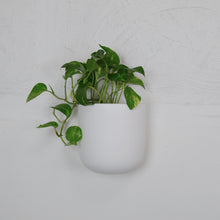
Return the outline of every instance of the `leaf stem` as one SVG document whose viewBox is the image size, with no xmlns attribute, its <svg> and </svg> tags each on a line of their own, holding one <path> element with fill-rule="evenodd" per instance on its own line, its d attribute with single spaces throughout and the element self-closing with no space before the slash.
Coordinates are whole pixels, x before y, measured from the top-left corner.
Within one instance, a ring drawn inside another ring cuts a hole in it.
<svg viewBox="0 0 220 220">
<path fill-rule="evenodd" d="M 65 79 L 64 89 L 65 95 L 65 99 L 67 102 L 67 87 L 66 89 L 67 85 L 67 79 Z"/>
<path fill-rule="evenodd" d="M 75 102 L 70 102 L 67 100 L 58 96 L 53 92 L 49 90 L 45 91 L 48 92 L 58 99 L 66 102 L 69 104 L 75 104 Z"/>
<path fill-rule="evenodd" d="M 118 104 L 120 100 L 123 92 L 124 90 L 124 83 L 123 83 L 121 88 L 121 92 L 117 101 Z"/>
<path fill-rule="evenodd" d="M 71 77 L 71 82 L 72 90 L 74 88 L 73 83 L 73 77 Z"/>
<path fill-rule="evenodd" d="M 66 147 L 68 145 L 65 141 L 62 136 L 59 135 L 55 127 L 54 129 L 56 134 L 61 140 Z"/>
<path fill-rule="evenodd" d="M 60 134 L 58 135 L 62 136 L 63 129 L 65 124 L 68 119 L 67 117 L 62 123 L 61 129 L 60 130 Z"/>
<path fill-rule="evenodd" d="M 70 117 L 66 117 L 66 118 L 62 123 L 60 131 L 59 136 L 62 142 L 67 146 L 67 144 L 64 140 L 63 137 L 63 133 L 62 135 L 65 124 L 69 118 Z M 72 108 L 72 112 L 73 110 L 76 106 L 76 104 L 74 104 Z"/>
<path fill-rule="evenodd" d="M 55 112 L 55 109 L 53 109 L 53 114 L 58 121 L 60 123 L 64 122 L 60 120 L 57 116 Z"/>
<path fill-rule="evenodd" d="M 66 147 L 68 145 L 65 141 L 61 135 L 60 137 L 61 141 L 63 142 Z"/>
<path fill-rule="evenodd" d="M 104 92 L 103 97 L 104 102 L 106 102 L 106 97 L 108 90 L 109 85 L 109 81 L 107 80 L 106 79 L 106 84 Z"/>
<path fill-rule="evenodd" d="M 94 91 L 99 95 L 100 98 L 101 96 L 101 94 L 97 91 L 98 90 L 93 87 L 89 86 L 89 88 L 90 88 Z M 93 100 L 93 99 L 92 98 L 92 100 Z"/>
<path fill-rule="evenodd" d="M 70 95 L 73 102 L 74 103 L 76 103 L 75 96 L 75 91 L 74 91 L 76 87 L 79 83 L 78 82 L 73 86 L 72 84 L 71 94 Z"/>
<path fill-rule="evenodd" d="M 117 103 L 117 99 L 119 90 L 120 90 L 120 86 L 118 82 L 117 81 L 115 91 L 113 97 L 113 103 Z"/>
</svg>

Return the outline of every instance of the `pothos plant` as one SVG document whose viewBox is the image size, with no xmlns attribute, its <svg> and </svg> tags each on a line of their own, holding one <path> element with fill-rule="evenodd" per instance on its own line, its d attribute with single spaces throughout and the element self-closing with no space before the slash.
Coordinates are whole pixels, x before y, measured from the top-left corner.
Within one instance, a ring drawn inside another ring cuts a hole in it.
<svg viewBox="0 0 220 220">
<path fill-rule="evenodd" d="M 65 140 L 63 132 L 64 134 L 65 125 L 69 118 L 70 118 L 74 108 L 78 105 L 92 105 L 98 103 L 119 103 L 123 93 L 128 107 L 131 110 L 137 106 L 141 100 L 141 97 L 128 85 L 138 85 L 145 88 L 143 81 L 134 75 L 135 72 L 145 75 L 143 67 L 139 66 L 134 68 L 130 68 L 120 63 L 120 59 L 117 53 L 111 49 L 105 46 L 99 45 L 101 49 L 92 53 L 90 58 L 85 62 L 73 61 L 66 63 L 61 67 L 65 69 L 65 73 L 63 77 L 64 81 L 64 97 L 58 96 L 50 85 L 48 87 L 43 83 L 37 83 L 32 89 L 27 98 L 26 102 L 28 102 L 35 98 L 44 92 L 49 93 L 60 101 L 62 101 L 62 103 L 52 107 L 54 118 L 55 116 L 56 121 L 52 121 L 38 126 L 38 128 L 53 127 L 56 135 L 60 138 L 64 145 L 76 145 L 81 140 L 83 135 L 80 127 L 76 126 L 71 126 L 65 130 Z M 65 119 L 63 120 L 57 115 L 57 111 L 65 115 Z M 67 86 L 67 82 L 71 84 L 71 86 Z M 69 91 L 66 90 L 70 87 Z M 79 74 L 78 77 L 75 75 Z"/>
</svg>

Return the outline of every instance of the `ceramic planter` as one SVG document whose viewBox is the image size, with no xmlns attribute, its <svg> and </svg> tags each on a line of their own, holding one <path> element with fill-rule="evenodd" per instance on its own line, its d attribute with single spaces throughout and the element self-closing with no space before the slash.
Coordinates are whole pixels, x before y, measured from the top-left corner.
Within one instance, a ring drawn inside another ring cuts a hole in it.
<svg viewBox="0 0 220 220">
<path fill-rule="evenodd" d="M 82 129 L 83 133 L 83 138 L 80 143 L 80 157 L 85 166 L 96 172 L 105 173 L 122 173 L 127 172 L 136 168 L 141 164 L 145 156 L 147 124 L 146 120 L 147 108 L 146 104 L 139 104 L 135 109 L 131 110 L 128 108 L 126 104 L 97 104 L 89 106 L 78 106 L 78 113 L 79 125 Z"/>
</svg>

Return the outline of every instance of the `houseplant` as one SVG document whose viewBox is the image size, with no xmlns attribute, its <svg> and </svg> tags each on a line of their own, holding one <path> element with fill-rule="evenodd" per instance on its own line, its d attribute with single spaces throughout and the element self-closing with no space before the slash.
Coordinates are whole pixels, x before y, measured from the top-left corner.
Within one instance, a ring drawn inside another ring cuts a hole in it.
<svg viewBox="0 0 220 220">
<path fill-rule="evenodd" d="M 96 124 L 99 128 L 98 123 L 107 120 L 109 122 L 104 122 L 101 126 L 107 125 L 108 126 L 112 119 L 117 118 L 117 121 L 122 121 L 117 116 L 117 111 L 121 112 L 120 115 L 123 116 L 123 111 L 126 111 L 125 115 L 128 114 L 128 121 L 133 117 L 131 112 L 136 112 L 136 119 L 140 117 L 146 110 L 144 105 L 140 105 L 139 110 L 134 111 L 133 109 L 138 105 L 142 98 L 129 86 L 132 85 L 138 85 L 145 88 L 143 81 L 134 74 L 136 72 L 145 75 L 143 67 L 139 66 L 134 68 L 130 68 L 120 63 L 120 58 L 116 52 L 107 47 L 100 45 L 100 49 L 97 51 L 92 53 L 90 58 L 85 63 L 77 61 L 68 62 L 61 67 L 65 69 L 64 78 L 64 97 L 58 96 L 50 85 L 48 87 L 43 83 L 39 83 L 34 86 L 28 96 L 26 101 L 28 102 L 43 93 L 49 93 L 58 99 L 61 103 L 55 106 L 51 107 L 56 121 L 51 121 L 41 125 L 37 128 L 53 127 L 56 135 L 66 145 L 77 145 L 79 141 L 83 138 L 81 147 L 82 151 L 81 157 L 84 163 L 90 168 L 96 171 L 108 172 L 104 170 L 99 170 L 99 163 L 94 166 L 87 163 L 89 157 L 88 148 L 83 146 L 92 145 L 91 141 L 96 142 L 104 135 L 98 134 L 99 138 L 95 137 L 94 127 L 90 127 L 90 131 L 87 131 L 87 127 L 84 119 L 89 115 L 93 119 L 91 123 Z M 78 108 L 79 118 L 79 126 L 71 126 L 66 129 L 65 127 L 66 123 L 71 117 L 72 112 L 76 108 Z M 102 112 L 105 113 L 108 108 L 115 112 L 110 118 L 111 112 L 110 110 L 109 114 L 102 117 Z M 121 98 L 124 93 L 126 104 L 118 104 Z M 131 136 L 138 129 L 134 128 L 128 131 L 128 135 Z M 57 112 L 61 112 L 65 117 L 64 121 L 58 117 Z M 107 167 L 109 172 L 117 172 L 117 167 L 114 169 Z M 71 83 L 71 89 L 67 92 L 67 83 Z M 122 168 L 119 172 L 123 172 L 127 170 Z M 103 145 L 102 143 L 96 143 L 96 146 Z M 140 143 L 142 150 L 144 143 Z M 126 133 L 122 132 L 127 140 Z M 73 79 L 78 77 L 77 82 Z M 90 114 L 94 111 L 95 116 Z M 136 140 L 140 139 L 137 134 Z M 128 124 L 127 126 L 131 127 L 133 126 Z M 93 148 L 95 152 L 98 149 Z M 141 149 L 139 154 L 143 153 Z M 116 130 L 114 127 L 111 131 Z M 84 130 L 86 130 L 86 134 L 85 136 Z M 96 111 L 99 111 L 98 116 Z M 112 104 L 117 104 L 119 105 L 110 105 Z"/>
</svg>

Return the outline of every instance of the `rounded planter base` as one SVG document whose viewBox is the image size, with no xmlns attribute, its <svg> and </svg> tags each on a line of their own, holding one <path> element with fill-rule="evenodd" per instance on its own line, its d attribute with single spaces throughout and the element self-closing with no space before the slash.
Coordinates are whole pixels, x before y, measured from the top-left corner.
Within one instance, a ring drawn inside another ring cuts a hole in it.
<svg viewBox="0 0 220 220">
<path fill-rule="evenodd" d="M 83 132 L 83 138 L 80 143 L 80 158 L 87 168 L 96 172 L 110 174 L 125 173 L 138 167 L 143 161 L 145 157 L 146 144 L 147 128 L 146 116 L 147 112 L 147 106 L 144 104 L 139 104 L 135 109 L 131 110 L 128 108 L 126 104 L 97 104 L 89 106 L 79 106 L 78 112 L 79 124 Z"/>
</svg>

